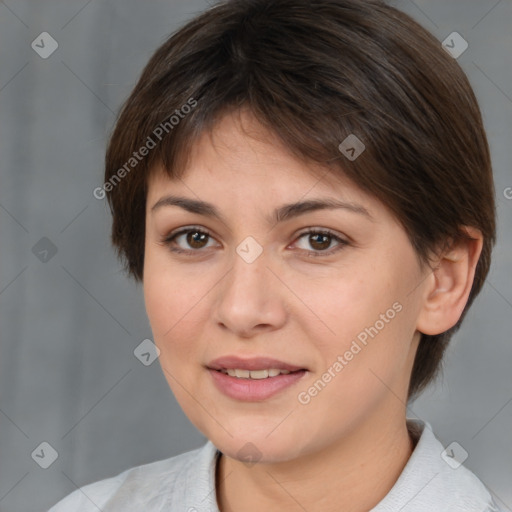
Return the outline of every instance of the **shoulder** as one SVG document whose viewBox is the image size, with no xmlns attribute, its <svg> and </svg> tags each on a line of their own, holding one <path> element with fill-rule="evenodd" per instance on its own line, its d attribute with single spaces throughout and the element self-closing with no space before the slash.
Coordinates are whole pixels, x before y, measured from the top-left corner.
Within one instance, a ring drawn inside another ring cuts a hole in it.
<svg viewBox="0 0 512 512">
<path fill-rule="evenodd" d="M 161 510 L 163 506 L 174 502 L 177 495 L 181 496 L 187 487 L 189 492 L 199 491 L 202 485 L 207 487 L 211 464 L 215 462 L 216 449 L 211 442 L 207 442 L 203 447 L 166 459 L 130 468 L 116 476 L 92 483 L 75 490 L 52 507 L 48 512 L 91 512 L 115 510 L 131 511 L 148 510 Z M 193 475 L 199 476 L 202 472 L 204 479 L 191 483 Z M 196 486 L 195 491 L 191 486 Z"/>
<path fill-rule="evenodd" d="M 443 498 L 450 505 L 445 509 L 455 512 L 501 512 L 494 501 L 489 491 L 481 481 L 472 471 L 461 465 L 456 470 L 450 467 L 444 468 L 444 471 L 439 471 L 434 477 L 436 481 L 434 488 L 438 488 L 439 503 Z"/>
<path fill-rule="evenodd" d="M 446 449 L 435 436 L 429 423 L 416 420 L 407 420 L 409 431 L 413 437 L 417 439 L 416 445 L 412 454 L 402 473 L 388 495 L 371 512 L 390 512 L 398 509 L 404 512 L 430 512 L 434 509 L 438 512 L 500 512 L 489 491 L 475 474 L 462 464 L 467 456 L 462 446 L 456 443 L 449 444 Z"/>
</svg>

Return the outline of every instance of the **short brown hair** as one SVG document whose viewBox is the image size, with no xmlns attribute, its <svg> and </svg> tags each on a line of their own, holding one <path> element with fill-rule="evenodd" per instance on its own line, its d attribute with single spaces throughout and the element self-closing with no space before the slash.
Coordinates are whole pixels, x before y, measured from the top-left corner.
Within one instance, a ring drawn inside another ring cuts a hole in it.
<svg viewBox="0 0 512 512">
<path fill-rule="evenodd" d="M 186 24 L 155 51 L 122 109 L 110 139 L 106 155 L 105 190 L 113 215 L 112 240 L 128 272 L 137 280 L 143 280 L 146 194 L 148 177 L 157 162 L 162 164 L 171 178 L 181 177 L 193 143 L 206 130 L 212 130 L 222 114 L 246 108 L 299 158 L 327 165 L 332 173 L 342 174 L 386 205 L 403 226 L 422 264 L 427 263 L 429 253 L 443 244 L 466 236 L 460 226 L 474 226 L 482 232 L 484 241 L 469 299 L 458 323 L 449 330 L 436 336 L 422 334 L 410 380 L 409 399 L 416 397 L 438 373 L 446 346 L 485 281 L 495 240 L 495 206 L 490 153 L 477 100 L 467 78 L 455 59 L 442 48 L 440 42 L 409 16 L 378 0 L 229 0 L 217 4 Z M 352 133 L 364 143 L 366 150 L 352 162 L 337 147 Z"/>
</svg>

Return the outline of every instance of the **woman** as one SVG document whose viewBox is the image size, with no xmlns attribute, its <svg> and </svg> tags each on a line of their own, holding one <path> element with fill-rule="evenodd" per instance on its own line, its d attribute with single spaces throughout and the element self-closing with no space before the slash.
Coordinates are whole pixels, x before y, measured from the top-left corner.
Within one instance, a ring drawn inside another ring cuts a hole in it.
<svg viewBox="0 0 512 512">
<path fill-rule="evenodd" d="M 130 274 L 143 283 L 146 308 L 166 380 L 189 419 L 210 441 L 201 449 L 125 471 L 116 477 L 84 486 L 61 501 L 51 511 L 245 511 L 267 510 L 348 511 L 499 511 L 481 480 L 462 465 L 465 450 L 459 445 L 442 446 L 427 423 L 405 417 L 407 404 L 434 379 L 448 342 L 484 283 L 495 238 L 494 195 L 489 151 L 477 101 L 463 71 L 436 39 L 405 14 L 376 0 L 229 0 L 216 5 L 187 24 L 156 51 L 123 108 L 107 149 L 105 183 L 95 194 L 107 196 L 113 215 L 112 239 Z"/>
</svg>

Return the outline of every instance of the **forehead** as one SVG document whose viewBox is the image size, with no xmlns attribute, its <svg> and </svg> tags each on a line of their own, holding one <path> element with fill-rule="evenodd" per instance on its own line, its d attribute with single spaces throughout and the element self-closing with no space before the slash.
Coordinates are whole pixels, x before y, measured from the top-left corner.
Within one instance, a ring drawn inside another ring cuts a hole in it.
<svg viewBox="0 0 512 512">
<path fill-rule="evenodd" d="M 209 193 L 219 190 L 229 191 L 229 187 L 235 187 L 238 193 L 247 192 L 253 194 L 278 192 L 283 193 L 285 189 L 295 195 L 304 195 L 314 188 L 318 191 L 328 192 L 344 190 L 346 194 L 356 191 L 363 192 L 344 173 L 340 165 L 328 165 L 304 159 L 296 155 L 269 129 L 264 126 L 247 109 L 225 114 L 208 130 L 204 130 L 191 144 L 187 159 L 182 161 L 182 167 L 175 173 L 166 171 L 160 162 L 151 169 L 148 181 L 150 196 L 165 186 L 188 187 L 193 191 L 207 188 Z"/>
</svg>

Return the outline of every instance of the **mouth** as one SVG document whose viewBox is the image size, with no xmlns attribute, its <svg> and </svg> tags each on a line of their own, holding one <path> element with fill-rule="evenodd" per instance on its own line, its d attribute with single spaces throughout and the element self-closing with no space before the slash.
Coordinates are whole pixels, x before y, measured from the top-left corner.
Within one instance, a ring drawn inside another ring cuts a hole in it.
<svg viewBox="0 0 512 512">
<path fill-rule="evenodd" d="M 308 374 L 308 369 L 268 357 L 257 357 L 249 359 L 244 359 L 237 356 L 225 356 L 209 363 L 206 367 L 209 372 L 216 387 L 219 391 L 228 397 L 234 400 L 256 402 L 263 401 L 293 386 Z"/>
<path fill-rule="evenodd" d="M 296 373 L 304 370 L 297 370 L 292 372 L 288 370 L 272 368 L 270 369 L 254 370 L 238 369 L 228 368 L 230 369 L 225 369 L 215 370 L 217 371 L 234 378 L 242 379 L 261 380 L 276 377 L 280 375 L 287 375 L 291 373 Z"/>
<path fill-rule="evenodd" d="M 234 377 L 260 379 L 306 370 L 307 368 L 291 364 L 271 357 L 263 356 L 248 358 L 244 358 L 233 355 L 229 355 L 220 357 L 210 362 L 206 367 L 209 369 L 220 371 Z"/>
</svg>

